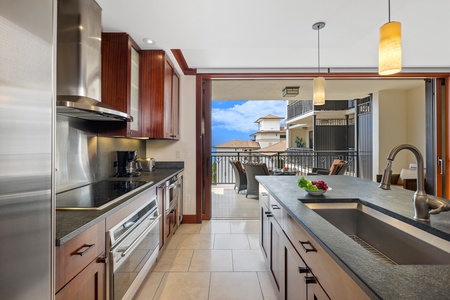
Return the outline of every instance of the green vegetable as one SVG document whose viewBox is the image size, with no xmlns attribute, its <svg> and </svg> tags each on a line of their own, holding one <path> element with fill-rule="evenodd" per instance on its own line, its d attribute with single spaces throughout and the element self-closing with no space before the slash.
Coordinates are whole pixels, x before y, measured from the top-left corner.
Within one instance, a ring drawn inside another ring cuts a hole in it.
<svg viewBox="0 0 450 300">
<path fill-rule="evenodd" d="M 319 190 L 317 186 L 313 185 L 311 181 L 303 177 L 302 178 L 298 180 L 298 186 L 306 190 Z"/>
</svg>

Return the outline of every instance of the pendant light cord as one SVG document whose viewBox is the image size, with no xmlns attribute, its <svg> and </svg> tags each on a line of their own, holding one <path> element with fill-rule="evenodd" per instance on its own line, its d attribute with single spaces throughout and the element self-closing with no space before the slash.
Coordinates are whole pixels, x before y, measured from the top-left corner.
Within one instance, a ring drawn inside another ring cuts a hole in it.
<svg viewBox="0 0 450 300">
<path fill-rule="evenodd" d="M 318 31 L 318 75 L 320 75 L 320 26 L 317 31 Z"/>
<path fill-rule="evenodd" d="M 390 0 L 388 0 L 388 16 L 389 24 L 391 22 L 391 18 L 390 5 Z"/>
</svg>

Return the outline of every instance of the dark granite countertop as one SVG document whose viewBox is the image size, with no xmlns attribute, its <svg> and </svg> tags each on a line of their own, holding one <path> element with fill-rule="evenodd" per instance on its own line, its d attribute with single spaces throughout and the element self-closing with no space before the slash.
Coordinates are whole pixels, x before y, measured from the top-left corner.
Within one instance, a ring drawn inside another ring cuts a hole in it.
<svg viewBox="0 0 450 300">
<path fill-rule="evenodd" d="M 369 295 L 383 299 L 448 299 L 450 294 L 450 265 L 387 265 L 373 260 L 362 247 L 355 247 L 350 238 L 322 218 L 297 199 L 316 200 L 320 198 L 330 200 L 357 199 L 369 206 L 375 207 L 385 213 L 450 241 L 450 212 L 444 212 L 437 215 L 431 215 L 431 223 L 420 223 L 413 219 L 414 211 L 412 201 L 414 192 L 394 187 L 389 191 L 378 188 L 378 184 L 372 181 L 345 176 L 314 176 L 314 180 L 324 180 L 332 189 L 322 196 L 317 197 L 308 195 L 305 191 L 297 187 L 298 176 L 257 176 L 257 179 L 300 225 L 304 227 L 310 234 L 330 255 Z"/>
<path fill-rule="evenodd" d="M 157 163 L 156 169 L 151 172 L 142 172 L 140 177 L 133 177 L 127 178 L 127 180 L 146 181 L 150 182 L 128 193 L 121 197 L 122 199 L 101 210 L 60 210 L 56 211 L 56 246 L 60 246 L 105 218 L 120 209 L 124 207 L 140 193 L 150 188 L 158 186 L 172 176 L 181 172 L 184 168 L 184 162 L 165 162 Z M 122 180 L 125 178 L 110 178 L 107 180 Z"/>
</svg>

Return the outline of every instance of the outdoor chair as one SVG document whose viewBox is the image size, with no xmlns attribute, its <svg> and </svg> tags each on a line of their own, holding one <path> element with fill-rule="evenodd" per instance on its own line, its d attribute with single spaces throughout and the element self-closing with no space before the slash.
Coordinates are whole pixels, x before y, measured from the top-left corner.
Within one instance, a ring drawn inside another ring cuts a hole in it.
<svg viewBox="0 0 450 300">
<path fill-rule="evenodd" d="M 250 195 L 255 196 L 259 199 L 259 183 L 256 179 L 255 176 L 262 175 L 270 175 L 270 174 L 267 167 L 265 163 L 261 163 L 255 164 L 250 163 L 248 164 L 244 164 L 244 168 L 246 173 L 247 179 L 247 189 L 246 198 Z"/>
<path fill-rule="evenodd" d="M 342 160 L 335 159 L 332 164 L 333 165 L 329 168 L 331 169 L 319 168 L 312 168 L 312 172 L 311 172 L 306 175 L 344 175 L 348 167 L 348 163 L 346 161 Z"/>
<path fill-rule="evenodd" d="M 234 189 L 237 189 L 237 193 L 238 193 L 243 190 L 247 190 L 247 177 L 245 172 L 240 161 L 229 161 L 230 165 L 231 164 L 235 174 L 235 185 Z"/>
</svg>

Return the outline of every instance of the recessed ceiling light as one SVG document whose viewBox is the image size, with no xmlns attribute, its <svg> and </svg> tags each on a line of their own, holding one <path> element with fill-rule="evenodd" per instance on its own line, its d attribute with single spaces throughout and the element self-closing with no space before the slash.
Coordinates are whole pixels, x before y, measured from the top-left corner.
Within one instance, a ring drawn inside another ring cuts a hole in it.
<svg viewBox="0 0 450 300">
<path fill-rule="evenodd" d="M 149 38 L 144 38 L 143 41 L 144 43 L 148 44 L 152 44 L 155 42 Z"/>
</svg>

